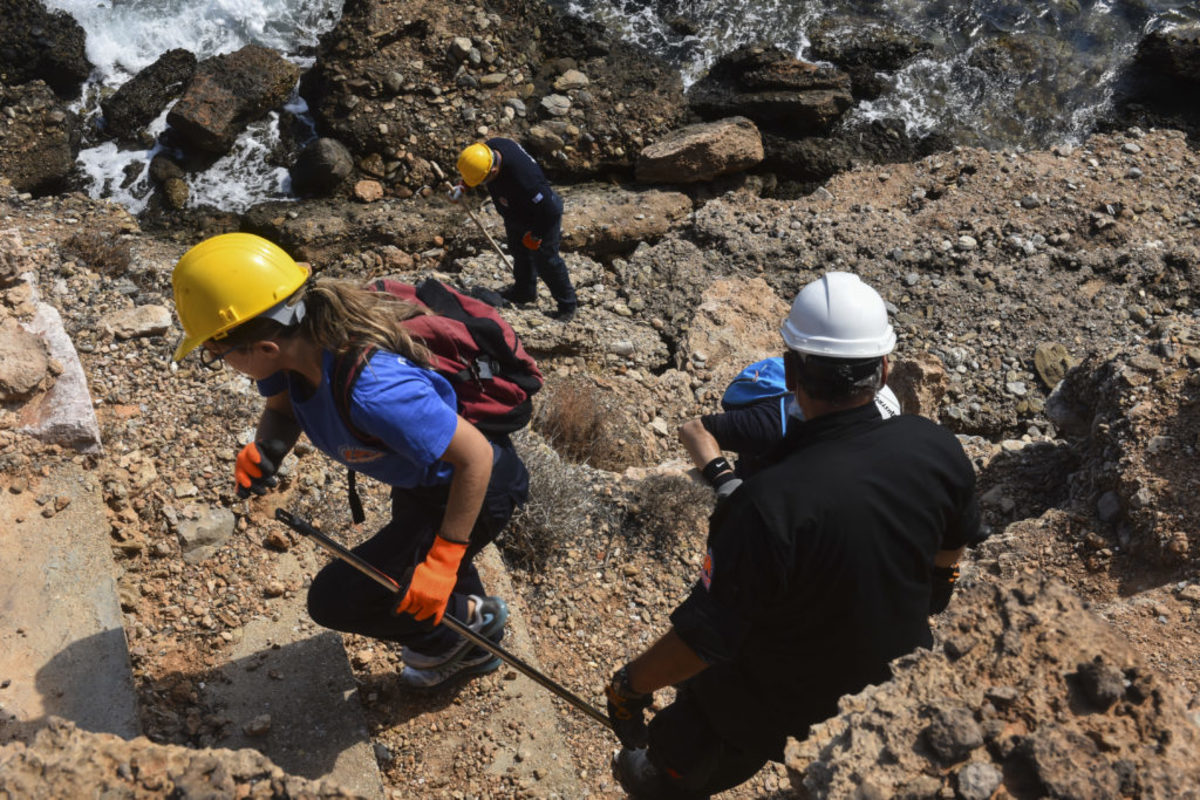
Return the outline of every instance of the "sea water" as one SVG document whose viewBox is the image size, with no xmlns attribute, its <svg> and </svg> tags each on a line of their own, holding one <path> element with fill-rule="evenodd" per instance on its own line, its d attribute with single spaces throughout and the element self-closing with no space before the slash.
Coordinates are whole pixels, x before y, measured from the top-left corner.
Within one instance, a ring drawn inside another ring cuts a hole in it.
<svg viewBox="0 0 1200 800">
<path fill-rule="evenodd" d="M 234 51 L 252 43 L 272 48 L 304 69 L 311 66 L 319 35 L 333 28 L 341 14 L 343 0 L 43 0 L 49 9 L 69 12 L 86 32 L 87 57 L 95 67 L 76 109 L 96 123 L 99 93 L 113 90 L 173 48 L 190 50 L 199 60 Z M 265 156 L 280 139 L 279 114 L 275 111 L 246 130 L 231 151 L 203 173 L 188 175 L 190 206 L 204 205 L 239 213 L 259 201 L 290 198 L 290 183 L 286 169 L 268 164 Z M 153 188 L 148 174 L 149 160 L 161 150 L 159 144 L 148 150 L 107 141 L 81 150 L 77 164 L 91 196 L 110 198 L 136 213 L 144 209 Z M 308 108 L 294 90 L 286 111 L 304 118 Z M 155 137 L 166 128 L 166 111 L 148 127 Z"/>
</svg>

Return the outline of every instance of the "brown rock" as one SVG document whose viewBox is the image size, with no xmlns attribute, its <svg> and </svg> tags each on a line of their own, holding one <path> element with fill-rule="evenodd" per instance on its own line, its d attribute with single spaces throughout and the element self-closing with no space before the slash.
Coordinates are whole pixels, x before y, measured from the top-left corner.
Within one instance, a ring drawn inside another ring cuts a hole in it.
<svg viewBox="0 0 1200 800">
<path fill-rule="evenodd" d="M 27 331 L 13 319 L 0 320 L 0 401 L 6 402 L 28 396 L 38 389 L 48 377 L 49 359 L 45 346 L 41 339 Z"/>
<path fill-rule="evenodd" d="M 716 122 L 693 125 L 674 131 L 643 150 L 638 160 L 636 174 L 637 181 L 652 183 L 687 183 L 712 180 L 718 176 L 743 171 L 760 163 L 763 158 L 762 140 L 754 123 L 743 117 L 734 117 Z"/>
<path fill-rule="evenodd" d="M 299 68 L 272 50 L 258 45 L 248 45 L 235 52 L 210 58 L 200 63 L 188 89 L 168 114 L 168 123 L 194 147 L 208 152 L 225 153 L 230 149 L 245 126 L 283 103 L 291 92 L 300 74 Z"/>
<path fill-rule="evenodd" d="M 374 180 L 359 180 L 354 187 L 354 196 L 359 200 L 365 203 L 369 203 L 376 202 L 383 198 L 384 193 L 382 184 Z"/>
<path fill-rule="evenodd" d="M 910 357 L 898 359 L 891 364 L 888 385 L 900 401 L 903 413 L 916 414 L 938 421 L 940 404 L 949 387 L 949 379 L 942 361 L 931 353 L 923 352 Z"/>
</svg>

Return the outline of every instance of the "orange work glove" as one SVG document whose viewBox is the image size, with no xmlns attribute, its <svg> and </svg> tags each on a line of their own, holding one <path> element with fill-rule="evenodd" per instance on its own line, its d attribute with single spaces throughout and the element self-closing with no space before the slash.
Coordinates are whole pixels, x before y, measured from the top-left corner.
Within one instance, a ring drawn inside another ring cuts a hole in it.
<svg viewBox="0 0 1200 800">
<path fill-rule="evenodd" d="M 535 250 L 539 249 L 542 243 L 542 239 L 534 237 L 531 231 L 527 231 L 522 238 L 522 243 L 528 250 Z"/>
<path fill-rule="evenodd" d="M 245 499 L 252 493 L 263 496 L 267 489 L 277 485 L 276 473 L 289 448 L 284 442 L 274 439 L 255 441 L 242 448 L 237 457 L 235 465 L 236 490 L 239 497 Z"/>
<path fill-rule="evenodd" d="M 467 549 L 467 543 L 455 543 L 436 535 L 434 543 L 423 562 L 416 567 L 407 591 L 395 609 L 395 613 L 408 613 L 418 620 L 423 620 L 432 616 L 435 624 L 440 624 L 453 588 L 457 581 L 457 572 Z"/>
</svg>

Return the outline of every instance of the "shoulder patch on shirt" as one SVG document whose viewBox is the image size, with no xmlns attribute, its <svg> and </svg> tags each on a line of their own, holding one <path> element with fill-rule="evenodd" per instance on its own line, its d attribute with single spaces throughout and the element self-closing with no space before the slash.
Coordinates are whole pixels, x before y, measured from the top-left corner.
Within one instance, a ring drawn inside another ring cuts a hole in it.
<svg viewBox="0 0 1200 800">
<path fill-rule="evenodd" d="M 539 203 L 544 197 L 544 193 L 538 192 L 532 199 L 532 203 L 535 204 Z"/>
<path fill-rule="evenodd" d="M 713 556 L 711 546 L 707 550 L 701 566 L 700 575 L 700 581 L 706 590 L 710 590 L 711 586 L 713 570 Z"/>
</svg>

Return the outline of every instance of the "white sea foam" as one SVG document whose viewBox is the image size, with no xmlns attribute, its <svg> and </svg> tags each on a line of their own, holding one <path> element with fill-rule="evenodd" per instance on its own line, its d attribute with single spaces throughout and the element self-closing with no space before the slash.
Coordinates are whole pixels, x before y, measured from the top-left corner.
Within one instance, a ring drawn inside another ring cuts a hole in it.
<svg viewBox="0 0 1200 800">
<path fill-rule="evenodd" d="M 319 35 L 333 27 L 340 15 L 343 0 L 45 0 L 48 8 L 69 12 L 86 32 L 87 56 L 95 67 L 89 84 L 74 109 L 93 116 L 98 113 L 95 98 L 98 85 L 112 91 L 170 49 L 188 49 L 200 59 L 231 52 L 253 42 L 271 48 L 303 67 L 311 66 L 311 57 L 299 53 L 316 45 Z M 239 139 L 233 150 L 201 175 L 188 175 L 190 205 L 207 205 L 237 213 L 262 200 L 288 197 L 290 187 L 286 170 L 266 164 L 264 157 L 279 139 L 278 114 L 251 127 Z M 108 197 L 136 213 L 144 209 L 152 188 L 148 174 L 149 161 L 160 149 L 122 149 L 108 142 L 82 150 L 76 163 L 92 197 Z M 149 127 L 155 137 L 166 128 L 165 113 Z M 287 109 L 302 115 L 308 108 L 302 102 Z"/>
</svg>

